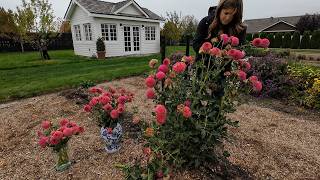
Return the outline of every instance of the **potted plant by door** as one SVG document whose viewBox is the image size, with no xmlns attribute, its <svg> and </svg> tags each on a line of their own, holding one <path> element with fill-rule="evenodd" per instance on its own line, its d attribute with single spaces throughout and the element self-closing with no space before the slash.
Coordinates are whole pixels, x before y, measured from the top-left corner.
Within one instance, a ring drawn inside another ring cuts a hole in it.
<svg viewBox="0 0 320 180">
<path fill-rule="evenodd" d="M 98 38 L 96 43 L 97 49 L 97 53 L 98 59 L 105 59 L 106 52 L 105 51 L 105 46 L 104 42 L 102 38 Z"/>
</svg>

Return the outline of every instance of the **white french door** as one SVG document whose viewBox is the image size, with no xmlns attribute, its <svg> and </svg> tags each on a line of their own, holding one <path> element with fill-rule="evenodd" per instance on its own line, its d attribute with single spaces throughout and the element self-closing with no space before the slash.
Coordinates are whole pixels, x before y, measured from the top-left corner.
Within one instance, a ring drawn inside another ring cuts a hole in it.
<svg viewBox="0 0 320 180">
<path fill-rule="evenodd" d="M 139 26 L 125 25 L 124 26 L 124 50 L 125 54 L 135 54 L 140 53 L 140 47 L 141 49 L 140 42 L 140 30 Z"/>
</svg>

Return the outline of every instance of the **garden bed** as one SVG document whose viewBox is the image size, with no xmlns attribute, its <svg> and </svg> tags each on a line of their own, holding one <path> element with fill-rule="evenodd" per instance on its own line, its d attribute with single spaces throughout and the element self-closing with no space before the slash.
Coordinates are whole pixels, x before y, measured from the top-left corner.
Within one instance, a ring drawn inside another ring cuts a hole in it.
<svg viewBox="0 0 320 180">
<path fill-rule="evenodd" d="M 99 135 L 99 128 L 92 115 L 82 112 L 82 105 L 76 103 L 74 99 L 65 98 L 66 93 L 54 93 L 0 105 L 0 131 L 2 135 L 0 139 L 0 179 L 120 179 L 124 177 L 121 171 L 113 166 L 119 163 L 125 164 L 132 161 L 135 157 L 142 156 L 143 141 L 139 137 L 139 131 L 137 132 L 138 136 L 132 136 L 132 131 L 139 129 L 130 125 L 130 115 L 124 126 L 127 131 L 123 140 L 123 146 L 119 153 L 111 155 L 106 154 L 103 148 L 104 144 Z M 307 178 L 318 179 L 320 172 L 320 118 L 313 112 L 298 115 L 293 113 L 280 111 L 275 108 L 278 102 L 269 102 L 270 104 L 255 102 L 257 99 L 248 99 L 247 103 L 241 105 L 235 113 L 229 115 L 232 119 L 240 122 L 240 127 L 231 129 L 233 137 L 226 144 L 226 148 L 232 153 L 228 160 L 232 163 L 227 166 L 235 169 L 230 176 L 234 178 L 245 179 L 249 177 L 256 179 L 302 179 Z M 55 158 L 49 149 L 41 149 L 37 143 L 37 131 L 42 120 L 47 119 L 57 121 L 62 117 L 70 117 L 80 125 L 85 127 L 85 132 L 80 137 L 70 140 L 70 155 L 74 163 L 70 169 L 58 174 L 54 168 Z M 148 121 L 152 120 L 151 111 L 153 107 L 153 102 L 145 98 L 145 87 L 143 77 L 132 77 L 111 82 L 115 87 L 122 86 L 135 93 L 135 100 L 127 106 L 129 113 L 134 106 L 138 106 L 140 115 L 144 119 Z M 177 173 L 174 179 L 209 179 L 216 176 L 209 176 L 207 171 L 194 170 Z M 102 86 L 109 84 L 105 82 Z"/>
</svg>

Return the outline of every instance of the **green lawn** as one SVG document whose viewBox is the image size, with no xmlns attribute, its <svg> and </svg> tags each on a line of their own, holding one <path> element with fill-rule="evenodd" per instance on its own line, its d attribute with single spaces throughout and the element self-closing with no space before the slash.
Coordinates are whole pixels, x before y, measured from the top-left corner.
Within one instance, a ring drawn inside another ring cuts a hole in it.
<svg viewBox="0 0 320 180">
<path fill-rule="evenodd" d="M 17 52 L 11 53 L 0 53 L 0 102 L 21 98 L 30 97 L 45 93 L 52 92 L 60 90 L 79 86 L 80 82 L 91 80 L 89 81 L 100 82 L 107 80 L 141 74 L 149 70 L 148 63 L 151 58 L 161 59 L 159 54 L 141 57 L 124 57 L 110 58 L 106 60 L 93 60 L 85 57 L 75 56 L 72 50 L 60 50 L 58 51 L 48 51 L 52 59 L 46 61 L 40 60 L 38 52 L 31 52 L 21 53 Z M 168 56 L 172 53 L 179 50 L 185 50 L 185 47 L 181 46 L 172 46 L 167 48 L 166 56 Z"/>
<path fill-rule="evenodd" d="M 0 101 L 5 101 L 18 98 L 34 96 L 40 94 L 78 86 L 83 81 L 91 80 L 90 81 L 100 82 L 117 78 L 141 74 L 148 70 L 148 61 L 152 58 L 159 58 L 159 55 L 154 55 L 142 57 L 132 57 L 112 58 L 105 60 L 93 60 L 73 55 L 73 51 L 69 50 L 65 50 L 61 51 L 49 51 L 52 60 L 45 61 L 39 60 L 39 55 L 37 52 L 19 53 L 0 53 Z"/>
<path fill-rule="evenodd" d="M 166 49 L 166 55 L 168 55 L 172 54 L 172 53 L 177 51 L 181 51 L 185 53 L 186 51 L 186 46 L 168 46 Z M 190 47 L 190 55 L 195 56 L 195 53 L 191 45 Z"/>
</svg>

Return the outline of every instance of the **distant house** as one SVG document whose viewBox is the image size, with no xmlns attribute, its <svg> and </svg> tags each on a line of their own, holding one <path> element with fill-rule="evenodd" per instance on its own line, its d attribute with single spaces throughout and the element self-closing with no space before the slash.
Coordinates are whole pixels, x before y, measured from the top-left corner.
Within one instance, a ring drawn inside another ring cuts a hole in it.
<svg viewBox="0 0 320 180">
<path fill-rule="evenodd" d="M 302 16 L 292 16 L 288 17 L 272 17 L 268 18 L 258 19 L 245 20 L 244 23 L 248 26 L 247 31 L 247 33 L 251 33 L 270 32 L 268 33 L 275 32 L 288 32 L 297 31 L 296 26 L 299 20 Z"/>
<path fill-rule="evenodd" d="M 74 49 L 75 54 L 85 56 L 89 56 L 96 55 L 96 38 L 103 37 L 106 47 L 106 57 L 117 56 L 121 56 L 137 54 L 139 55 L 144 54 L 156 53 L 160 52 L 160 24 L 163 20 L 161 17 L 149 10 L 140 6 L 133 0 L 128 0 L 115 3 L 96 0 L 71 0 L 64 19 L 70 21 L 72 33 Z"/>
</svg>

